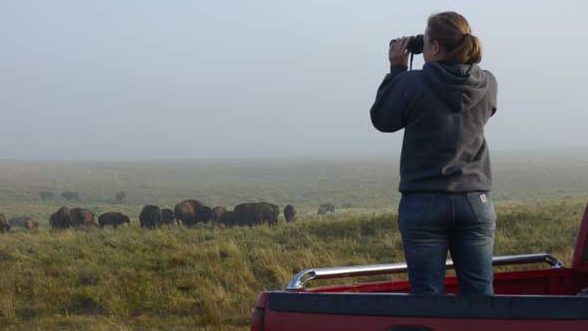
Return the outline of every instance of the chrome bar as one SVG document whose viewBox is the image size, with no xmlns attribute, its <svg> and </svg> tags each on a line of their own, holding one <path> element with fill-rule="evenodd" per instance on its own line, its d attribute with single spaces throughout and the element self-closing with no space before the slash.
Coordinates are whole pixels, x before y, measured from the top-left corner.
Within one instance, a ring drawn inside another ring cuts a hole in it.
<svg viewBox="0 0 588 331">
<path fill-rule="evenodd" d="M 379 264 L 352 266 L 336 267 L 329 267 L 304 270 L 295 275 L 286 288 L 288 290 L 296 290 L 303 289 L 306 284 L 312 280 L 362 276 L 366 276 L 403 273 L 407 271 L 407 267 L 406 263 L 394 263 L 392 264 Z M 503 256 L 493 257 L 493 266 L 499 266 L 538 263 L 545 263 L 549 264 L 551 268 L 562 268 L 565 266 L 552 255 L 545 253 L 539 253 L 535 254 L 530 254 Z M 453 269 L 453 261 L 447 259 L 446 264 L 446 268 Z"/>
</svg>

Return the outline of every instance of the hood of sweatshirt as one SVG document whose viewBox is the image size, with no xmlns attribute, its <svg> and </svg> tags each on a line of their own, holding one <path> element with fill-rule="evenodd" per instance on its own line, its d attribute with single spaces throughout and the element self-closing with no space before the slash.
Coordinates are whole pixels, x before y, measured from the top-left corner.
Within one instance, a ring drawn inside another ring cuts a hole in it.
<svg viewBox="0 0 588 331">
<path fill-rule="evenodd" d="M 476 64 L 471 65 L 461 64 L 445 64 L 438 62 L 432 62 L 424 64 L 423 71 L 426 80 L 437 93 L 444 102 L 457 112 L 469 111 L 480 102 L 487 92 L 489 87 L 489 80 L 487 74 Z"/>
</svg>

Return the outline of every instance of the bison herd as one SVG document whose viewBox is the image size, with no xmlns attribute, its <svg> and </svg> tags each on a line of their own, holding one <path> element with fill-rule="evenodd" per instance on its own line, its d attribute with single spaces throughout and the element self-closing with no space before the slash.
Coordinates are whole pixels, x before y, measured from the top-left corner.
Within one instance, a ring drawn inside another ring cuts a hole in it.
<svg viewBox="0 0 588 331">
<path fill-rule="evenodd" d="M 185 200 L 176 205 L 173 210 L 151 205 L 144 206 L 140 213 L 139 220 L 141 227 L 151 229 L 160 227 L 164 225 L 182 225 L 190 227 L 200 223 L 223 228 L 235 226 L 251 226 L 265 224 L 272 226 L 277 224 L 280 211 L 278 206 L 269 202 L 248 203 L 238 204 L 232 211 L 220 206 L 211 208 L 196 200 Z M 289 222 L 294 220 L 296 212 L 293 206 L 289 205 L 285 207 L 292 212 L 285 219 Z"/>
<path fill-rule="evenodd" d="M 35 228 L 40 224 L 29 217 L 23 216 L 14 217 L 7 220 L 4 214 L 0 214 L 0 233 L 4 233 L 10 231 L 12 227 L 22 227 L 30 230 Z"/>
<path fill-rule="evenodd" d="M 180 225 L 191 227 L 201 223 L 223 228 L 235 226 L 251 226 L 263 224 L 277 225 L 280 210 L 277 205 L 265 202 L 239 204 L 231 211 L 219 206 L 211 208 L 196 200 L 185 200 L 176 205 L 173 210 L 153 205 L 145 205 L 140 212 L 139 217 L 140 228 L 155 229 L 164 226 L 175 226 Z M 49 223 L 53 229 L 60 229 L 99 226 L 111 226 L 115 227 L 125 224 L 130 224 L 130 217 L 118 212 L 108 212 L 101 214 L 96 224 L 94 213 L 87 209 L 62 207 L 50 216 Z M 287 205 L 284 210 L 287 222 L 292 222 L 297 212 L 293 206 Z"/>
<path fill-rule="evenodd" d="M 221 206 L 211 208 L 196 200 L 185 200 L 175 205 L 174 209 L 164 208 L 154 205 L 145 205 L 140 212 L 139 217 L 140 228 L 155 229 L 164 226 L 183 226 L 190 227 L 200 224 L 208 224 L 214 227 L 224 228 L 236 226 L 253 226 L 265 224 L 271 226 L 277 225 L 280 212 L 278 205 L 267 202 L 243 203 L 237 205 L 231 210 Z M 111 226 L 115 228 L 121 225 L 130 224 L 130 218 L 125 214 L 118 212 L 104 212 L 97 219 L 93 211 L 81 208 L 70 208 L 63 206 L 50 216 L 49 225 L 54 229 L 83 228 Z M 35 228 L 40 224 L 26 216 L 15 217 L 7 220 L 4 215 L 0 213 L 0 232 L 7 232 L 13 227 L 22 227 L 30 230 Z M 286 222 L 293 222 L 296 218 L 297 210 L 291 205 L 286 205 L 282 211 Z M 333 204 L 322 204 L 317 211 L 318 215 L 333 213 L 335 208 Z"/>
<path fill-rule="evenodd" d="M 65 206 L 64 206 L 50 216 L 49 223 L 52 228 L 67 228 L 74 227 L 72 228 L 87 227 L 93 227 L 97 225 L 95 218 L 95 214 L 91 211 L 86 209 L 78 208 L 73 208 L 71 209 Z"/>
</svg>

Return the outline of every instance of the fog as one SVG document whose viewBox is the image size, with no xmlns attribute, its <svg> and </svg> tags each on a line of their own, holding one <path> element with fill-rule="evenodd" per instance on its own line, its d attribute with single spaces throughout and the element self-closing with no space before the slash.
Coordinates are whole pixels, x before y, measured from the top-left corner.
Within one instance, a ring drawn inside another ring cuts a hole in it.
<svg viewBox="0 0 588 331">
<path fill-rule="evenodd" d="M 588 148 L 588 116 L 582 96 L 587 86 L 588 43 L 585 1 L 494 1 L 490 2 L 456 1 L 314 1 L 20 1 L 4 0 L 0 8 L 0 159 L 194 159 L 384 155 L 398 153 L 403 133 L 383 134 L 372 128 L 368 113 L 378 85 L 388 69 L 387 43 L 393 37 L 423 33 L 428 15 L 439 11 L 456 10 L 464 15 L 483 44 L 484 55 L 481 66 L 493 72 L 499 81 L 498 112 L 487 125 L 486 134 L 491 150 L 547 149 Z M 414 62 L 417 69 L 422 66 L 422 56 Z"/>
</svg>

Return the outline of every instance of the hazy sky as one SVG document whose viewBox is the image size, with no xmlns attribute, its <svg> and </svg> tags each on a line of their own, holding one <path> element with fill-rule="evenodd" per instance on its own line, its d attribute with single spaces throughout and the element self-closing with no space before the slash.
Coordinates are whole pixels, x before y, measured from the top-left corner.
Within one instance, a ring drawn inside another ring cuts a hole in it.
<svg viewBox="0 0 588 331">
<path fill-rule="evenodd" d="M 587 75 L 588 71 L 588 6 L 586 1 L 414 1 L 277 1 L 83 0 L 59 1 L 3 0 L 0 5 L 0 158 L 50 159 L 75 158 L 109 159 L 126 158 L 226 158 L 256 156 L 286 157 L 308 155 L 391 154 L 399 151 L 403 133 L 383 134 L 370 127 L 369 110 L 379 84 L 387 70 L 387 43 L 392 37 L 423 33 L 428 15 L 452 9 L 464 14 L 483 43 L 484 57 L 481 65 L 495 74 L 499 83 L 499 110 L 487 126 L 486 135 L 492 150 L 539 148 L 588 147 Z M 415 65 L 420 68 L 423 57 L 419 57 Z"/>
</svg>

